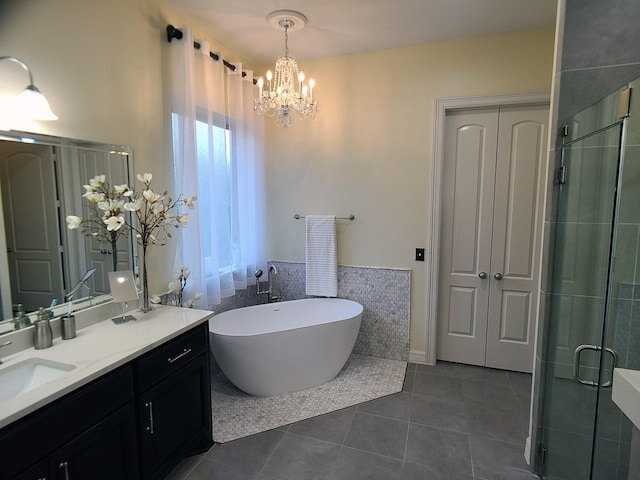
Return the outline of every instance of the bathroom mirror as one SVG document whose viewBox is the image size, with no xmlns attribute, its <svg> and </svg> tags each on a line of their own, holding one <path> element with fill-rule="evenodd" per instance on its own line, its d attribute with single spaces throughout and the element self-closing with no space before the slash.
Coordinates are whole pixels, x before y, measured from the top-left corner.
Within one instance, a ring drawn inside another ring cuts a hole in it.
<svg viewBox="0 0 640 480">
<path fill-rule="evenodd" d="M 38 307 L 53 307 L 55 316 L 110 300 L 108 273 L 114 270 L 114 262 L 117 270 L 134 270 L 134 242 L 130 236 L 119 236 L 115 251 L 110 243 L 101 244 L 93 238 L 83 234 L 80 229 L 69 230 L 65 219 L 69 214 L 88 218 L 88 201 L 82 197 L 90 178 L 104 173 L 109 184 L 132 184 L 134 178 L 132 152 L 131 148 L 87 141 L 14 131 L 0 131 L 0 188 L 2 205 L 0 215 L 0 334 L 12 331 L 15 305 L 21 304 L 27 313 L 37 311 Z M 83 274 L 92 269 L 96 270 L 84 287 L 74 294 L 70 307 L 65 301 L 67 293 L 82 280 Z"/>
</svg>

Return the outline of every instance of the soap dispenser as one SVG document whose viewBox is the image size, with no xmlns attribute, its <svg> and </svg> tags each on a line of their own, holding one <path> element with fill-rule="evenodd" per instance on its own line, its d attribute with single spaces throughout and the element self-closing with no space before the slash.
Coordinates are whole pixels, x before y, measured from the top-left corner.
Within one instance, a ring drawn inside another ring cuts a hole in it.
<svg viewBox="0 0 640 480">
<path fill-rule="evenodd" d="M 40 306 L 35 323 L 34 324 L 34 349 L 44 349 L 52 346 L 53 337 L 49 316 L 45 310 Z"/>
<path fill-rule="evenodd" d="M 31 322 L 29 318 L 24 311 L 22 304 L 13 305 L 16 309 L 17 307 L 16 318 L 14 321 L 14 328 L 17 330 L 25 328 L 31 326 Z"/>
</svg>

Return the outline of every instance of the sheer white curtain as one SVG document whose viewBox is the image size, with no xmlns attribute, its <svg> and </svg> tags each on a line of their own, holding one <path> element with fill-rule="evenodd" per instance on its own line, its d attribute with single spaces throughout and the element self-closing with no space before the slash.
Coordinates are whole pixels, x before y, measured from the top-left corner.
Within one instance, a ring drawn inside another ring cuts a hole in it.
<svg viewBox="0 0 640 480">
<path fill-rule="evenodd" d="M 224 67 L 221 57 L 218 62 L 209 57 L 209 45 L 203 41 L 199 50 L 194 49 L 192 34 L 189 29 L 183 29 L 183 39 L 172 42 L 173 135 L 176 194 L 197 195 L 196 211 L 190 211 L 188 227 L 179 231 L 176 265 L 186 265 L 192 271 L 187 284 L 186 299 L 199 292 L 204 296 L 198 304 L 202 307 L 219 304 L 221 299 L 233 295 L 238 290 L 255 283 L 255 272 L 257 268 L 266 269 L 264 242 L 264 171 L 263 150 L 264 132 L 262 118 L 256 119 L 252 106 L 256 88 L 252 83 L 251 72 L 243 80 L 239 64 L 234 72 Z"/>
</svg>

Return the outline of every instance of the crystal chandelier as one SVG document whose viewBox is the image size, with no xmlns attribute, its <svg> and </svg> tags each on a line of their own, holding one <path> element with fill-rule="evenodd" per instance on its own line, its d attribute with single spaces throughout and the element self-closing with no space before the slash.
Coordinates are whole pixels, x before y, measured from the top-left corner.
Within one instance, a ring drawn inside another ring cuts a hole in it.
<svg viewBox="0 0 640 480">
<path fill-rule="evenodd" d="M 267 21 L 276 28 L 284 30 L 285 40 L 285 55 L 278 58 L 275 65 L 275 75 L 269 70 L 266 75 L 266 88 L 262 77 L 258 78 L 259 98 L 254 101 L 254 110 L 261 114 L 265 114 L 270 117 L 275 116 L 279 125 L 285 128 L 291 127 L 295 116 L 300 118 L 309 117 L 314 119 L 319 107 L 318 103 L 314 96 L 314 79 L 309 79 L 308 85 L 304 83 L 304 73 L 298 71 L 297 63 L 294 57 L 289 56 L 288 41 L 288 31 L 303 28 L 307 20 L 305 16 L 298 12 L 287 10 L 279 10 L 267 15 Z"/>
</svg>

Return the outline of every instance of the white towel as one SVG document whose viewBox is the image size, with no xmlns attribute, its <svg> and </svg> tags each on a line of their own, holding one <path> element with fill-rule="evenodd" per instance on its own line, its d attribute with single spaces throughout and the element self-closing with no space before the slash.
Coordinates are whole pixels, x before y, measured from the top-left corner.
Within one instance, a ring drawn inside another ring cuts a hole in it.
<svg viewBox="0 0 640 480">
<path fill-rule="evenodd" d="M 311 296 L 336 297 L 338 288 L 337 273 L 337 260 L 336 227 L 335 216 L 317 215 L 306 215 L 306 294 Z"/>
</svg>

